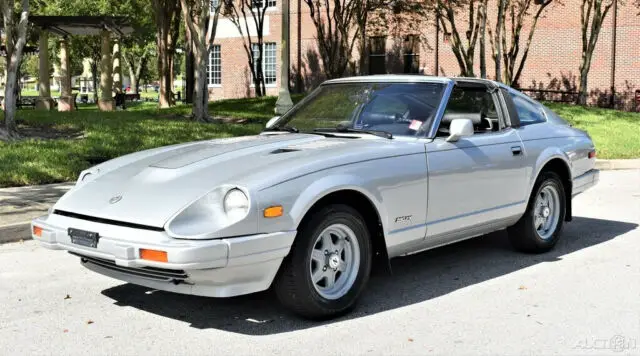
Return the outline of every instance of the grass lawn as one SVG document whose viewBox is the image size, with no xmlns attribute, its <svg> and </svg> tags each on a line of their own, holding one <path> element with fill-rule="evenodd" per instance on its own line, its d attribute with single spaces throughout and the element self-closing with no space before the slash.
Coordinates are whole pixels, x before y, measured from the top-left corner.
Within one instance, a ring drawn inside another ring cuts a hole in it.
<svg viewBox="0 0 640 356">
<path fill-rule="evenodd" d="M 553 103 L 547 103 L 545 104 L 563 118 L 571 123 L 573 126 L 587 131 L 595 142 L 598 158 L 605 159 L 621 159 L 640 158 L 640 113 L 623 112 L 614 110 Z"/>
<path fill-rule="evenodd" d="M 148 91 L 141 90 L 139 93 L 141 97 L 141 98 L 145 99 L 145 98 L 149 99 L 153 99 L 157 100 L 159 96 L 159 93 L 151 89 L 146 90 Z"/>
<path fill-rule="evenodd" d="M 166 145 L 197 140 L 247 135 L 258 133 L 268 119 L 273 117 L 276 97 L 267 97 L 215 102 L 210 104 L 210 114 L 218 116 L 252 119 L 258 119 L 252 123 L 238 124 L 226 124 L 222 123 L 208 124 L 192 122 L 180 117 L 190 112 L 190 106 L 182 105 L 162 110 L 156 108 L 157 103 L 140 103 L 129 106 L 126 111 L 98 112 L 95 105 L 81 105 L 78 111 L 66 113 L 37 111 L 30 109 L 17 111 L 19 123 L 27 134 L 33 129 L 41 133 L 55 133 L 66 138 L 46 139 L 29 139 L 8 143 L 0 141 L 0 187 L 42 184 L 75 180 L 80 171 L 103 161 L 136 151 Z"/>
<path fill-rule="evenodd" d="M 80 171 L 103 161 L 132 152 L 160 146 L 189 141 L 254 134 L 260 131 L 267 120 L 272 117 L 276 97 L 223 100 L 210 103 L 210 112 L 212 116 L 251 119 L 248 123 L 225 123 L 205 124 L 188 121 L 182 117 L 190 112 L 190 106 L 181 105 L 168 109 L 158 110 L 155 103 L 139 103 L 129 106 L 126 111 L 98 112 L 94 105 L 80 105 L 80 110 L 68 113 L 47 112 L 28 109 L 18 111 L 19 124 L 26 134 L 33 133 L 44 136 L 53 135 L 53 139 L 29 139 L 8 143 L 0 141 L 0 187 L 51 183 L 75 180 Z M 595 140 L 600 158 L 640 158 L 640 114 L 556 104 L 548 104 L 552 109 L 579 128 L 586 129 Z M 300 100 L 302 96 L 295 96 L 294 101 Z"/>
<path fill-rule="evenodd" d="M 40 95 L 39 94 L 37 90 L 31 89 L 24 89 L 22 90 L 21 91 L 21 96 L 32 96 L 36 97 Z M 52 97 L 58 97 L 60 96 L 60 92 L 52 89 L 50 93 Z M 4 89 L 3 88 L 2 93 L 4 93 Z"/>
</svg>

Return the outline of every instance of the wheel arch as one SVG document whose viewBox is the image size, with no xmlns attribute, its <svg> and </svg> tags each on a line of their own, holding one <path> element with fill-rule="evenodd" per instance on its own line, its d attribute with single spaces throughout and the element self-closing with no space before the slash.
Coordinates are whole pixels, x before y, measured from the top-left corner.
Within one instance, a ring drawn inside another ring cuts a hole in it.
<svg viewBox="0 0 640 356">
<path fill-rule="evenodd" d="M 368 194 L 364 193 L 361 189 L 354 187 L 342 187 L 328 191 L 313 202 L 305 211 L 297 226 L 298 232 L 303 224 L 317 211 L 328 205 L 335 204 L 342 204 L 350 206 L 361 214 L 369 231 L 373 249 L 372 259 L 372 265 L 373 271 L 381 270 L 387 272 L 391 271 L 384 232 L 383 220 L 377 205 Z"/>
<path fill-rule="evenodd" d="M 543 172 L 553 172 L 559 175 L 563 185 L 565 196 L 565 221 L 572 221 L 572 175 L 570 165 L 567 158 L 564 155 L 556 154 L 548 158 L 540 164 L 530 189 L 529 198 L 530 200 L 535 183 Z"/>
</svg>

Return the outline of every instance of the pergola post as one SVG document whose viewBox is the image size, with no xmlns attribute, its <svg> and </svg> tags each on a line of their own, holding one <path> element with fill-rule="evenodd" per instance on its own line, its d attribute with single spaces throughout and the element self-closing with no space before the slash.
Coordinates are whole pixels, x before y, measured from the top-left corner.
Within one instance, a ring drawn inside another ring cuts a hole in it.
<svg viewBox="0 0 640 356">
<path fill-rule="evenodd" d="M 68 40 L 65 36 L 60 42 L 60 97 L 58 103 L 58 111 L 71 111 L 74 109 L 74 105 L 71 86 L 71 81 L 69 55 Z"/>
<path fill-rule="evenodd" d="M 53 107 L 53 102 L 50 91 L 50 81 L 48 47 L 48 32 L 46 29 L 42 29 L 40 33 L 39 42 L 39 78 L 38 83 L 39 97 L 36 103 L 36 108 L 42 110 L 51 110 Z"/>
<path fill-rule="evenodd" d="M 112 94 L 113 84 L 112 72 L 113 70 L 111 56 L 112 49 L 111 45 L 110 32 L 104 28 L 101 33 L 101 57 L 100 70 L 101 74 L 100 79 L 100 98 L 98 104 L 100 111 L 114 111 L 114 102 Z"/>
<path fill-rule="evenodd" d="M 120 41 L 116 38 L 113 45 L 113 88 L 116 93 L 122 93 L 123 78 L 122 75 L 122 65 L 121 54 Z"/>
</svg>

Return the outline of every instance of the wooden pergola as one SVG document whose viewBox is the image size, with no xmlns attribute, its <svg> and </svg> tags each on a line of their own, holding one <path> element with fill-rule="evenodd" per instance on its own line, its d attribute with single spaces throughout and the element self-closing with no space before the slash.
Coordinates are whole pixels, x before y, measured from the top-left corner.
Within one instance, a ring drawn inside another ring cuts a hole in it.
<svg viewBox="0 0 640 356">
<path fill-rule="evenodd" d="M 120 92 L 122 87 L 122 71 L 119 39 L 135 31 L 127 17 L 105 16 L 30 16 L 30 22 L 41 29 L 39 41 L 39 96 L 35 107 L 44 110 L 50 110 L 54 107 L 50 89 L 48 45 L 48 34 L 52 33 L 61 36 L 60 43 L 60 97 L 58 101 L 58 111 L 70 111 L 74 109 L 74 96 L 72 95 L 68 37 L 75 36 L 100 35 L 101 39 L 100 87 L 101 95 L 97 106 L 104 111 L 112 111 L 114 107 L 112 91 Z"/>
</svg>

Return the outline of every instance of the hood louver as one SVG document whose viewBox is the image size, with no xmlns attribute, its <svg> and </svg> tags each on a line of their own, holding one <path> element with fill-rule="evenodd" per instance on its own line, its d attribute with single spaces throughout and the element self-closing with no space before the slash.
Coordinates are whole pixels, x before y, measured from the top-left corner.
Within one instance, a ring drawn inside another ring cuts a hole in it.
<svg viewBox="0 0 640 356">
<path fill-rule="evenodd" d="M 300 151 L 299 149 L 285 148 L 280 148 L 282 149 L 277 149 L 273 151 L 270 152 L 270 154 L 275 154 L 286 153 L 291 152 Z"/>
</svg>

